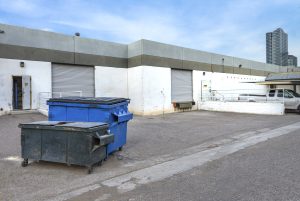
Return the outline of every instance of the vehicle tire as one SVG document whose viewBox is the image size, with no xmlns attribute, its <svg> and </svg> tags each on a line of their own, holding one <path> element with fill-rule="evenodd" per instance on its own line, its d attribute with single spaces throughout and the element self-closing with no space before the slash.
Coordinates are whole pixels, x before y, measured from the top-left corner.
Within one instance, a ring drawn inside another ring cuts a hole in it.
<svg viewBox="0 0 300 201">
<path fill-rule="evenodd" d="M 300 114 L 300 104 L 297 109 L 297 113 Z"/>
</svg>

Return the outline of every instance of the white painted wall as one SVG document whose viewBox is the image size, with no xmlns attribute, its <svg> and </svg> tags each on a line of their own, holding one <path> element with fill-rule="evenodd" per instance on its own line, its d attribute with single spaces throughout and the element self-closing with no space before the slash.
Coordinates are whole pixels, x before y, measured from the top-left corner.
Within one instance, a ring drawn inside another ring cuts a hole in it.
<svg viewBox="0 0 300 201">
<path fill-rule="evenodd" d="M 24 60 L 20 60 L 4 59 L 0 58 L 0 115 L 9 112 L 12 108 L 12 76 L 18 76 L 27 75 L 31 76 L 32 103 L 32 109 L 36 109 L 38 105 L 38 100 L 39 92 L 51 92 L 51 63 L 47 62 L 41 62 Z M 23 68 L 20 67 L 20 63 L 21 61 L 25 62 L 25 67 Z"/>
<path fill-rule="evenodd" d="M 143 85 L 144 107 L 144 115 L 155 115 L 165 113 L 173 112 L 174 110 L 173 106 L 171 102 L 171 68 L 156 67 L 148 66 L 143 66 Z"/>
<path fill-rule="evenodd" d="M 138 66 L 140 67 L 136 67 L 130 68 L 128 70 L 128 96 L 131 100 L 129 106 L 129 110 L 135 114 L 142 115 L 143 115 L 144 111 L 144 106 L 143 87 L 143 66 Z"/>
<path fill-rule="evenodd" d="M 225 112 L 246 113 L 255 114 L 276 115 L 283 115 L 284 113 L 284 108 L 285 108 L 283 103 L 268 103 L 248 102 L 231 102 L 211 101 L 204 101 L 206 102 L 201 102 L 199 105 L 199 109 L 202 110 L 216 111 Z"/>
<path fill-rule="evenodd" d="M 136 114 L 145 115 L 156 115 L 166 113 L 174 112 L 174 108 L 171 99 L 171 69 L 163 67 L 143 66 L 131 68 L 128 69 L 128 94 L 131 101 L 129 107 L 130 111 Z"/>
<path fill-rule="evenodd" d="M 265 94 L 267 90 L 267 86 L 262 85 L 258 85 L 254 83 L 245 83 L 247 82 L 251 82 L 264 81 L 266 77 L 260 76 L 240 75 L 236 74 L 218 73 L 207 72 L 201 71 L 193 71 L 194 81 L 194 99 L 196 102 L 201 100 L 201 81 L 206 81 L 211 83 L 211 90 L 215 90 L 218 91 L 218 94 L 222 94 L 225 97 L 236 97 L 242 93 L 248 93 Z"/>
<path fill-rule="evenodd" d="M 171 101 L 171 69 L 169 68 L 148 66 L 138 66 L 140 67 L 128 68 L 128 96 L 131 100 L 131 104 L 129 106 L 130 111 L 142 115 L 155 115 L 165 113 L 174 112 L 175 110 Z M 266 93 L 266 86 L 257 85 L 253 83 L 241 83 L 244 82 L 250 82 L 261 81 L 265 79 L 265 77 L 256 76 L 240 75 L 197 71 L 193 70 L 193 98 L 196 103 L 192 110 L 198 109 L 200 99 L 201 97 L 201 82 L 205 80 L 211 82 L 211 89 L 220 91 L 223 93 L 227 93 L 228 96 L 236 96 L 240 93 Z"/>
<path fill-rule="evenodd" d="M 171 69 L 162 67 L 142 66 L 127 69 L 99 66 L 95 66 L 95 82 L 96 96 L 128 97 L 132 100 L 129 105 L 129 109 L 136 114 L 147 115 L 152 115 L 166 113 L 175 111 L 171 101 Z M 36 110 L 38 102 L 38 92 L 51 92 L 51 63 L 47 62 L 25 61 L 25 68 L 20 68 L 19 65 L 20 60 L 0 59 L 0 106 L 4 111 L 8 111 L 12 109 L 12 76 L 30 75 L 32 79 L 32 108 Z M 206 72 L 200 71 L 193 71 L 193 98 L 196 104 L 192 109 L 197 109 L 201 94 L 201 81 L 206 80 L 211 82 L 211 89 L 216 90 L 223 91 L 227 90 L 240 89 L 241 91 L 236 90 L 236 93 L 248 93 L 247 90 L 251 89 L 249 93 L 254 92 L 253 89 L 263 92 L 267 87 L 258 85 L 246 83 L 240 83 L 247 81 L 263 81 L 265 77 Z"/>
<path fill-rule="evenodd" d="M 105 67 L 103 66 L 96 66 L 95 69 L 95 89 L 96 93 L 95 94 L 98 98 L 98 96 L 103 97 L 103 96 L 110 97 L 117 97 L 128 98 L 128 69 L 124 68 Z"/>
</svg>

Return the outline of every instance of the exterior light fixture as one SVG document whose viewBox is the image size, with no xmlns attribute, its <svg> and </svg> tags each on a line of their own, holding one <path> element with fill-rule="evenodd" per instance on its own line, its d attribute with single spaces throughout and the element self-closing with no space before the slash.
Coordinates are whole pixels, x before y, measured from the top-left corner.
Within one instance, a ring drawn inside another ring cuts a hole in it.
<svg viewBox="0 0 300 201">
<path fill-rule="evenodd" d="M 0 34 L 4 34 L 6 32 L 4 30 L 0 30 Z"/>
<path fill-rule="evenodd" d="M 25 67 L 25 62 L 20 62 L 20 67 L 23 68 Z"/>
<path fill-rule="evenodd" d="M 80 33 L 78 32 L 76 32 L 75 35 L 76 36 L 80 37 Z"/>
<path fill-rule="evenodd" d="M 224 64 L 224 60 L 226 59 L 222 58 L 222 72 L 224 73 L 225 72 L 224 67 L 225 69 Z"/>
<path fill-rule="evenodd" d="M 241 68 L 242 66 L 242 64 L 238 64 L 240 65 L 237 67 Z"/>
</svg>

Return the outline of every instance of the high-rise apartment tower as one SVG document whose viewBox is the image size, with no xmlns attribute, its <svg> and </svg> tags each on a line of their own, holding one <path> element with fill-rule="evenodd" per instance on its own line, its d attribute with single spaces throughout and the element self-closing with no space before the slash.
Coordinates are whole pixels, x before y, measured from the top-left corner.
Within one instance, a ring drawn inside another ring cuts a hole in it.
<svg viewBox="0 0 300 201">
<path fill-rule="evenodd" d="M 283 66 L 287 66 L 288 64 L 288 35 L 280 28 L 279 28 L 275 30 L 276 31 L 266 33 L 266 62 L 272 64 Z"/>
</svg>

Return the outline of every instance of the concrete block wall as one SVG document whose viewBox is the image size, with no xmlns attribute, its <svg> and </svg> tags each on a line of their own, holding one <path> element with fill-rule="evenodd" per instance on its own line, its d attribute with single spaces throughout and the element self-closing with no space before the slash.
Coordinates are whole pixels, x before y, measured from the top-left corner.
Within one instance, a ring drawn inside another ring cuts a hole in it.
<svg viewBox="0 0 300 201">
<path fill-rule="evenodd" d="M 205 102 L 201 102 L 198 107 L 202 110 L 214 111 L 225 112 L 246 113 L 251 114 L 274 115 L 283 115 L 284 113 L 284 108 L 285 108 L 283 103 L 271 102 L 272 103 L 268 102 L 263 103 L 259 102 L 223 102 L 209 101 Z"/>
<path fill-rule="evenodd" d="M 292 71 L 299 71 L 300 69 L 296 68 L 288 67 L 282 67 L 274 65 L 240 58 L 224 55 L 186 48 L 168 44 L 161 43 L 153 41 L 143 39 L 128 45 L 128 51 L 129 67 L 143 65 L 147 65 L 161 67 L 165 67 L 182 69 L 197 70 L 202 70 L 214 72 L 218 72 L 249 75 L 265 76 L 271 73 Z M 139 55 L 139 61 L 136 60 Z"/>
<path fill-rule="evenodd" d="M 128 69 L 126 68 L 119 68 L 100 66 L 96 66 L 95 69 L 95 96 L 100 97 L 121 97 L 128 98 Z"/>
<path fill-rule="evenodd" d="M 128 68 L 128 96 L 131 100 L 131 104 L 129 106 L 130 111 L 139 115 L 156 115 L 165 113 L 176 112 L 171 101 L 171 68 L 167 68 L 154 66 L 139 66 L 139 67 Z M 196 104 L 191 110 L 196 110 L 201 99 L 201 89 L 202 91 L 201 83 L 203 80 L 210 81 L 212 90 L 216 90 L 228 97 L 234 96 L 238 96 L 239 93 L 259 93 L 264 94 L 267 88 L 266 86 L 258 85 L 251 83 L 245 83 L 248 82 L 263 81 L 265 77 L 261 76 L 255 76 L 220 73 L 216 73 L 193 70 L 193 98 Z"/>
<path fill-rule="evenodd" d="M 127 68 L 128 49 L 127 45 L 116 43 L 98 40 L 66 35 L 52 32 L 30 29 L 22 27 L 0 24 L 0 29 L 4 31 L 4 33 L 0 35 L 0 54 L 2 58 L 15 59 L 19 59 L 50 62 L 57 63 L 72 64 L 96 66 L 109 66 L 114 67 Z"/>
<path fill-rule="evenodd" d="M 143 66 L 143 85 L 144 111 L 144 115 L 154 115 L 173 112 L 174 110 L 173 106 L 171 102 L 171 70 L 170 68 Z"/>
<path fill-rule="evenodd" d="M 138 67 L 129 68 L 128 71 L 128 96 L 131 100 L 131 101 L 129 105 L 129 110 L 135 114 L 139 115 L 143 115 L 144 113 L 144 107 L 143 80 L 143 67 L 140 66 Z"/>
</svg>

